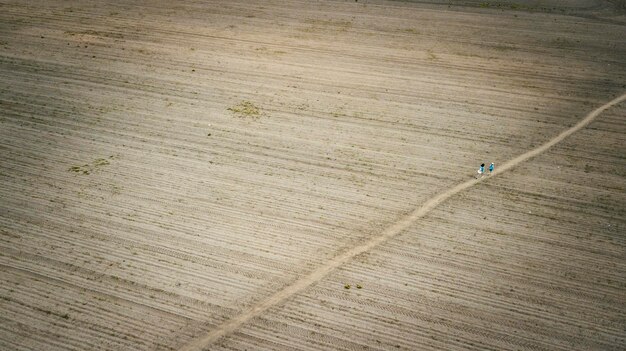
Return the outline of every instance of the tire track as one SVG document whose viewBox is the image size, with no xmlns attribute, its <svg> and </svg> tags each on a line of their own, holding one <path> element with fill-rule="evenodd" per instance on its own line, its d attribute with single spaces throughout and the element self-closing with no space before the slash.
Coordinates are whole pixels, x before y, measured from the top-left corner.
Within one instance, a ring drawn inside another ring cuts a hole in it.
<svg viewBox="0 0 626 351">
<path fill-rule="evenodd" d="M 322 279 L 332 271 L 356 256 L 372 249 L 400 233 L 441 203 L 460 192 L 477 184 L 487 178 L 479 178 L 463 182 L 433 197 L 408 215 L 389 227 L 380 234 L 361 245 L 352 248 L 338 255 L 306 276 L 298 280 L 247 310 L 218 326 L 214 329 L 184 345 L 178 351 L 198 351 L 202 350 L 222 337 L 233 332 L 246 322 L 260 315 L 270 308 L 281 303 L 297 293 Z M 569 136 L 586 126 L 605 110 L 626 100 L 626 93 L 603 105 L 591 112 L 574 126 L 566 130 L 542 145 L 518 156 L 500 166 L 493 172 L 493 176 L 503 173 L 528 160 L 546 151 Z"/>
</svg>

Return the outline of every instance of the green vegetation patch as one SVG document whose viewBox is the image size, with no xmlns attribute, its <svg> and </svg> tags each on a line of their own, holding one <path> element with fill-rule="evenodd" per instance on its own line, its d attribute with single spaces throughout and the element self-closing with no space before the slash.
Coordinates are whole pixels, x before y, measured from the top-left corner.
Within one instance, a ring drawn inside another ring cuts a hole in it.
<svg viewBox="0 0 626 351">
<path fill-rule="evenodd" d="M 259 117 L 261 113 L 260 108 L 255 105 L 249 101 L 243 101 L 238 104 L 234 106 L 227 109 L 242 117 L 251 117 L 255 118 Z"/>
<path fill-rule="evenodd" d="M 305 19 L 305 23 L 310 24 L 322 26 L 331 26 L 347 28 L 352 26 L 352 22 L 351 21 L 341 20 L 330 20 L 311 18 L 307 18 L 309 19 Z"/>
<path fill-rule="evenodd" d="M 101 158 L 94 160 L 93 164 L 95 166 L 93 167 L 98 167 L 108 165 L 111 163 L 106 159 Z"/>
<path fill-rule="evenodd" d="M 304 23 L 308 24 L 309 26 L 299 30 L 306 32 L 345 32 L 349 30 L 353 25 L 351 21 L 343 20 L 329 20 L 323 19 L 309 18 L 305 19 Z"/>
<path fill-rule="evenodd" d="M 105 37 L 109 38 L 122 39 L 124 38 L 123 34 L 113 32 L 99 31 L 89 30 L 85 30 L 83 31 L 65 31 L 65 34 L 71 36 L 81 35 L 85 35 L 99 37 Z"/>
<path fill-rule="evenodd" d="M 82 174 L 87 175 L 91 173 L 91 169 L 88 163 L 84 165 L 80 166 L 73 166 L 68 169 L 68 171 L 69 171 Z"/>
<path fill-rule="evenodd" d="M 478 4 L 479 7 L 484 8 L 498 8 L 502 9 L 509 8 L 513 10 L 521 9 L 525 7 L 521 5 L 516 3 L 510 3 L 501 1 L 491 2 L 486 2 L 486 1 Z"/>
<path fill-rule="evenodd" d="M 70 166 L 67 171 L 85 175 L 89 175 L 99 168 L 110 164 L 109 160 L 115 157 L 110 155 L 108 159 L 102 158 L 95 159 L 92 163 L 76 166 Z"/>
</svg>

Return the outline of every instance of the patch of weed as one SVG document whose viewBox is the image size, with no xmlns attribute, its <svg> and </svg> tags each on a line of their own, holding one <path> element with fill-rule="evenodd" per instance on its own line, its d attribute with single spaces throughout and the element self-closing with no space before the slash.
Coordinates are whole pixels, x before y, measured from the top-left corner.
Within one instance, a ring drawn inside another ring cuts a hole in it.
<svg viewBox="0 0 626 351">
<path fill-rule="evenodd" d="M 88 165 L 85 165 L 81 166 L 73 166 L 68 169 L 68 171 L 76 172 L 78 173 L 82 172 L 82 167 L 88 167 Z"/>
<path fill-rule="evenodd" d="M 100 167 L 105 166 L 110 164 L 110 161 L 106 159 L 102 158 L 99 158 L 94 160 L 91 164 L 86 164 L 79 166 L 72 166 L 68 168 L 68 171 L 80 174 L 87 175 L 91 174 L 93 171 Z M 109 159 L 113 159 L 115 157 L 110 155 Z"/>
<path fill-rule="evenodd" d="M 310 18 L 305 20 L 305 23 L 316 25 L 330 26 L 343 27 L 348 27 L 352 26 L 352 22 L 350 21 L 338 20 L 332 20 L 316 19 Z"/>
<path fill-rule="evenodd" d="M 99 166 L 109 165 L 110 163 L 109 161 L 105 159 L 99 158 L 94 161 L 93 164 L 96 167 L 101 167 Z"/>
<path fill-rule="evenodd" d="M 310 18 L 303 21 L 311 26 L 300 30 L 307 32 L 321 32 L 326 31 L 345 32 L 349 30 L 352 26 L 352 22 L 343 20 L 330 20 Z"/>
<path fill-rule="evenodd" d="M 279 55 L 286 54 L 287 52 L 280 50 L 271 50 L 265 47 L 257 47 L 259 48 L 255 48 L 255 51 L 259 53 L 274 55 Z"/>
<path fill-rule="evenodd" d="M 243 101 L 238 104 L 234 106 L 227 109 L 242 117 L 251 117 L 255 118 L 260 116 L 261 112 L 259 107 L 255 106 L 252 102 L 248 101 Z"/>
</svg>

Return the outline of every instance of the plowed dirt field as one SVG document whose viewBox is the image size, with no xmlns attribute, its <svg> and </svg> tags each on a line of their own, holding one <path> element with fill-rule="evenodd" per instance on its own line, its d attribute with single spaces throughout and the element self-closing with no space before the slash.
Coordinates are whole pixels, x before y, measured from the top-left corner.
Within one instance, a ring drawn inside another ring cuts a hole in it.
<svg viewBox="0 0 626 351">
<path fill-rule="evenodd" d="M 0 1 L 0 350 L 622 350 L 626 348 L 626 12 L 623 1 L 578 0 L 478 1 L 242 1 Z M 474 180 L 479 164 L 495 162 L 495 173 Z"/>
</svg>

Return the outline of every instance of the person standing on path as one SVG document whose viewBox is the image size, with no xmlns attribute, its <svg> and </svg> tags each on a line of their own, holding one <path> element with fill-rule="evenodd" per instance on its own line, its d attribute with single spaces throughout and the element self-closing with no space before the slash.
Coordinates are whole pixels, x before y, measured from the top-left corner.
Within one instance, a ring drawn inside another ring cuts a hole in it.
<svg viewBox="0 0 626 351">
<path fill-rule="evenodd" d="M 477 178 L 479 178 L 483 176 L 485 170 L 484 167 L 485 166 L 483 162 L 477 172 L 478 174 Z"/>
<path fill-rule="evenodd" d="M 494 169 L 494 163 L 491 163 L 489 167 L 489 173 L 490 171 L 489 175 L 491 175 L 493 173 Z"/>
</svg>

